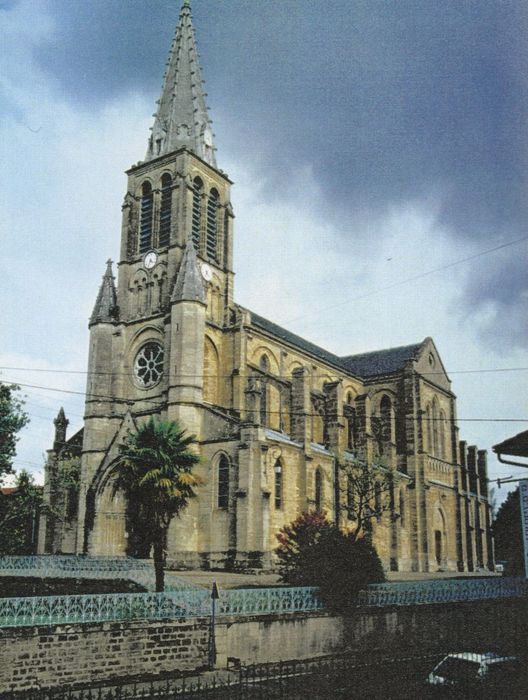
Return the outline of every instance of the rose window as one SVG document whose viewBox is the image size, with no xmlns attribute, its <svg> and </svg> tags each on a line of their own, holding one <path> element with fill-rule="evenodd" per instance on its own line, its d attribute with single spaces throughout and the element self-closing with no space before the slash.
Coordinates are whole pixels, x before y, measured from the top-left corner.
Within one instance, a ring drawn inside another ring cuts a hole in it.
<svg viewBox="0 0 528 700">
<path fill-rule="evenodd" d="M 159 343 L 151 342 L 143 346 L 136 356 L 134 367 L 134 374 L 139 384 L 144 388 L 149 388 L 157 384 L 160 380 L 163 372 L 164 358 L 164 352 L 162 347 Z"/>
</svg>

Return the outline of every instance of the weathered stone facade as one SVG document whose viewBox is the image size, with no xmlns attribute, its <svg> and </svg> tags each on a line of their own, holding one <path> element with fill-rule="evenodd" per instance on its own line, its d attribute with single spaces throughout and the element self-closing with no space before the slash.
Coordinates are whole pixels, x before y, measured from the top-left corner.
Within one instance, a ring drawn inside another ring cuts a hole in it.
<svg viewBox="0 0 528 700">
<path fill-rule="evenodd" d="M 338 466 L 354 460 L 381 461 L 395 476 L 390 510 L 374 524 L 373 538 L 386 568 L 401 570 L 470 570 L 493 567 L 485 454 L 459 442 L 454 394 L 433 341 L 342 358 L 312 344 L 233 302 L 233 217 L 228 176 L 216 167 L 188 7 L 183 5 L 147 157 L 128 171 L 117 287 L 109 263 L 90 322 L 90 349 L 76 537 L 63 538 L 44 526 L 40 550 L 101 554 L 123 554 L 127 548 L 126 503 L 112 492 L 113 469 L 121 439 L 148 415 L 174 420 L 198 436 L 205 484 L 183 515 L 171 524 L 168 557 L 174 566 L 272 566 L 277 531 L 303 511 L 318 508 L 345 528 L 349 523 L 343 504 Z M 49 485 L 59 454 L 51 450 L 48 468 L 47 500 L 58 497 Z"/>
</svg>

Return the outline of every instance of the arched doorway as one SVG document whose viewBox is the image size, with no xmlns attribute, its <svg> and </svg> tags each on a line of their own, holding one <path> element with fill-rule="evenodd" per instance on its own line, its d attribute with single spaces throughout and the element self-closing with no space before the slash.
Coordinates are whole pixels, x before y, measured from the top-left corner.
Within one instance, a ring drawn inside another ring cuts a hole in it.
<svg viewBox="0 0 528 700">
<path fill-rule="evenodd" d="M 117 556 L 125 555 L 127 548 L 126 515 L 126 500 L 122 491 L 117 491 L 114 495 L 113 481 L 110 477 L 95 496 L 95 512 L 94 525 L 91 540 L 90 553 L 98 555 Z"/>
<path fill-rule="evenodd" d="M 433 525 L 433 531 L 434 561 L 439 570 L 447 565 L 447 546 L 446 521 L 443 512 L 438 505 L 435 510 Z"/>
</svg>

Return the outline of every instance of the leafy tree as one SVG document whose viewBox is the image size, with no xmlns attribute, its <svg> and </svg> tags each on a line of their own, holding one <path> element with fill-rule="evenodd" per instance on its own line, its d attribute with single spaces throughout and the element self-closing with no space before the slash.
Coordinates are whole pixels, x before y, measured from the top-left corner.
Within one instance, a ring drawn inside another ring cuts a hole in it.
<svg viewBox="0 0 528 700">
<path fill-rule="evenodd" d="M 202 483 L 201 478 L 191 472 L 201 459 L 191 447 L 196 444 L 196 436 L 188 434 L 173 421 L 157 421 L 152 417 L 135 432 L 130 432 L 121 447 L 113 491 L 123 490 L 127 500 L 132 529 L 136 531 L 136 542 L 138 529 L 142 530 L 141 540 L 148 548 L 152 547 L 156 579 L 156 591 L 163 591 L 168 528 L 173 517 L 179 514 L 186 506 L 189 499 L 195 497 L 195 488 Z"/>
<path fill-rule="evenodd" d="M 341 476 L 340 483 L 342 509 L 348 515 L 350 536 L 354 540 L 360 540 L 371 532 L 373 521 L 380 519 L 385 512 L 394 512 L 394 487 L 395 475 L 381 463 L 369 464 L 359 459 L 354 462 L 349 462 L 340 465 Z"/>
<path fill-rule="evenodd" d="M 495 561 L 503 560 L 507 562 L 505 571 L 506 575 L 519 576 L 524 576 L 524 560 L 521 517 L 519 489 L 518 487 L 513 491 L 509 492 L 506 499 L 500 507 L 493 523 L 493 531 L 495 546 Z"/>
<path fill-rule="evenodd" d="M 26 555 L 35 553 L 35 536 L 40 507 L 42 502 L 42 488 L 34 483 L 33 476 L 24 470 L 17 475 L 16 484 L 12 493 L 6 494 L 0 494 L 0 531 L 2 535 L 0 539 L 0 555 Z"/>
<path fill-rule="evenodd" d="M 277 535 L 279 546 L 276 550 L 281 580 L 291 585 L 319 587 L 322 600 L 328 609 L 341 614 L 350 614 L 355 606 L 359 592 L 371 583 L 384 581 L 385 577 L 381 563 L 375 550 L 368 538 L 358 538 L 355 533 L 341 531 L 337 526 L 327 520 L 324 513 L 311 512 L 302 514 L 291 524 L 283 528 Z"/>
<path fill-rule="evenodd" d="M 16 452 L 17 433 L 28 423 L 29 419 L 23 408 L 24 402 L 16 395 L 20 388 L 14 384 L 9 385 L 0 382 L 0 485 L 3 481 L 3 476 L 14 473 L 12 462 Z"/>
</svg>

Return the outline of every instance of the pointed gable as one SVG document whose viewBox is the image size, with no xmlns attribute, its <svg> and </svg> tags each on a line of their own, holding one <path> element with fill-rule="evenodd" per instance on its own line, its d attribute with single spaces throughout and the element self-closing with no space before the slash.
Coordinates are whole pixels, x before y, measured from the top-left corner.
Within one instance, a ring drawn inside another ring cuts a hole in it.
<svg viewBox="0 0 528 700">
<path fill-rule="evenodd" d="M 117 315 L 117 295 L 115 285 L 115 279 L 112 272 L 112 261 L 108 259 L 106 270 L 102 280 L 94 308 L 89 323 L 90 326 L 97 323 L 104 323 L 115 322 Z"/>
<path fill-rule="evenodd" d="M 189 3 L 184 2 L 170 52 L 161 95 L 158 106 L 146 156 L 147 161 L 183 147 L 187 148 L 212 166 L 216 167 L 213 143 L 213 137 L 208 114 L 196 47 Z"/>
</svg>

